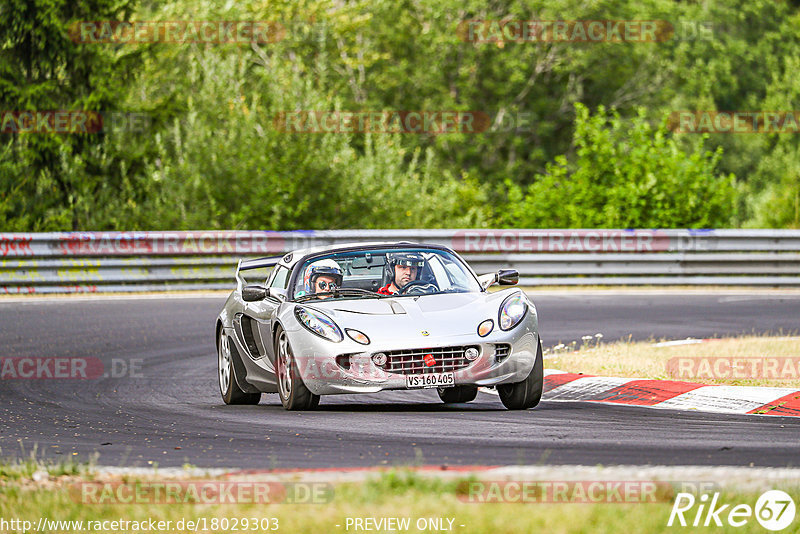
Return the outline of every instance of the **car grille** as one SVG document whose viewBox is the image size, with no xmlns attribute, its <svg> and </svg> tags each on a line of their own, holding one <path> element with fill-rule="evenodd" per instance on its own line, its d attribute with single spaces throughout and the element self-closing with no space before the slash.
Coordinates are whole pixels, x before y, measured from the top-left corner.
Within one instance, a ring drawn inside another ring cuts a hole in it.
<svg viewBox="0 0 800 534">
<path fill-rule="evenodd" d="M 501 344 L 495 344 L 495 359 L 497 363 L 499 363 L 506 359 L 510 354 L 511 348 L 510 344 L 503 343 Z"/>
<path fill-rule="evenodd" d="M 465 358 L 464 353 L 469 346 L 453 346 L 447 347 L 389 351 L 383 351 L 387 356 L 387 364 L 383 367 L 387 372 L 406 375 L 411 374 L 436 373 L 449 372 L 467 367 L 471 362 Z M 424 356 L 431 353 L 436 362 L 433 366 L 427 366 L 424 361 Z M 473 347 L 480 351 L 480 346 Z"/>
</svg>

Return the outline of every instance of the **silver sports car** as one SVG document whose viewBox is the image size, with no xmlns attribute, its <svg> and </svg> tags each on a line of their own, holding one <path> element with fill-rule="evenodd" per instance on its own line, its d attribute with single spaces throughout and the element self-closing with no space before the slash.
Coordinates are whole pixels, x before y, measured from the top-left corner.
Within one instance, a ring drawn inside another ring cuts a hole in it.
<svg viewBox="0 0 800 534">
<path fill-rule="evenodd" d="M 258 404 L 262 393 L 278 393 L 284 407 L 289 410 L 314 409 L 323 395 L 435 388 L 444 403 L 471 402 L 480 387 L 496 388 L 502 403 L 509 409 L 526 409 L 538 405 L 543 391 L 543 364 L 536 309 L 525 293 L 515 287 L 495 292 L 486 291 L 492 284 L 515 285 L 519 274 L 511 269 L 478 276 L 455 252 L 444 246 L 403 242 L 338 245 L 297 250 L 280 257 L 240 261 L 236 272 L 237 288 L 230 294 L 216 323 L 219 385 L 225 404 Z"/>
</svg>

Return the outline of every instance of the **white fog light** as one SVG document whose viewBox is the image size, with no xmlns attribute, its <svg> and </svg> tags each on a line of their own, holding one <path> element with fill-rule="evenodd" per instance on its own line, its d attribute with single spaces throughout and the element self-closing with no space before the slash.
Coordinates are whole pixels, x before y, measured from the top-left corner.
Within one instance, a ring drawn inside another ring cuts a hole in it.
<svg viewBox="0 0 800 534">
<path fill-rule="evenodd" d="M 365 345 L 369 344 L 370 342 L 369 338 L 363 333 L 359 331 L 352 329 L 346 329 L 345 331 L 350 338 L 359 343 Z"/>
<path fill-rule="evenodd" d="M 468 347 L 470 348 L 467 348 L 464 354 L 466 359 L 470 361 L 473 361 L 478 358 L 479 354 L 479 350 L 477 348 L 473 347 Z"/>
<path fill-rule="evenodd" d="M 380 367 L 382 367 L 386 364 L 388 359 L 385 353 L 378 352 L 380 353 L 376 353 L 372 356 L 372 360 L 374 364 Z"/>
</svg>

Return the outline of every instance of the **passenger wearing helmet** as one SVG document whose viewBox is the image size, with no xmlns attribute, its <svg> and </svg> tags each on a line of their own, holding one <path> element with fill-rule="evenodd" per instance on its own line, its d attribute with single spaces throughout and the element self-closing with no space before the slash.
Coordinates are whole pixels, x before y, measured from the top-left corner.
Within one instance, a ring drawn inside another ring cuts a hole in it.
<svg viewBox="0 0 800 534">
<path fill-rule="evenodd" d="M 341 286 L 343 279 L 343 271 L 337 262 L 331 259 L 325 259 L 313 263 L 307 267 L 304 276 L 304 291 L 300 292 L 297 296 L 309 294 L 329 292 Z"/>
<path fill-rule="evenodd" d="M 400 252 L 396 253 L 387 253 L 386 258 L 385 270 L 389 283 L 378 289 L 378 294 L 389 295 L 396 294 L 409 283 L 419 279 L 420 275 L 425 264 L 425 260 L 422 254 L 415 252 Z"/>
</svg>

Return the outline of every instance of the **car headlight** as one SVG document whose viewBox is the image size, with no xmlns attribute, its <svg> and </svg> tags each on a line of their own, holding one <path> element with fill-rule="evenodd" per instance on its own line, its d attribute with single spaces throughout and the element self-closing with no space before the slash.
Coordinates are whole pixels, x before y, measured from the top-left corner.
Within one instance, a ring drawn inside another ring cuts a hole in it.
<svg viewBox="0 0 800 534">
<path fill-rule="evenodd" d="M 501 305 L 499 315 L 499 325 L 502 330 L 509 330 L 515 327 L 521 322 L 527 311 L 527 305 L 522 294 L 517 293 L 506 298 Z"/>
<path fill-rule="evenodd" d="M 335 342 L 341 342 L 343 338 L 342 332 L 332 319 L 320 312 L 298 306 L 295 310 L 295 314 L 299 322 L 306 328 L 313 333 L 330 341 Z"/>
</svg>

